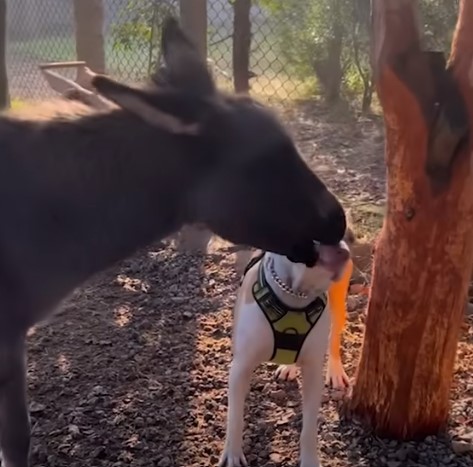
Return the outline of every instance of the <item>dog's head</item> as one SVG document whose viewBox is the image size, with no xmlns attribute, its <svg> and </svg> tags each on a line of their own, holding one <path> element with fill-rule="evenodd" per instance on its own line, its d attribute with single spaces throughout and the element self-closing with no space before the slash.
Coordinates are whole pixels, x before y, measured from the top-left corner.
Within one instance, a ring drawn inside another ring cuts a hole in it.
<svg viewBox="0 0 473 467">
<path fill-rule="evenodd" d="M 301 289 L 307 290 L 314 289 L 326 291 L 330 287 L 330 283 L 340 280 L 346 267 L 350 257 L 350 251 L 346 242 L 343 240 L 336 245 L 314 244 L 314 248 L 316 260 L 314 265 L 310 267 L 302 263 L 291 261 L 292 275 L 293 281 L 292 288 L 296 290 Z"/>
</svg>

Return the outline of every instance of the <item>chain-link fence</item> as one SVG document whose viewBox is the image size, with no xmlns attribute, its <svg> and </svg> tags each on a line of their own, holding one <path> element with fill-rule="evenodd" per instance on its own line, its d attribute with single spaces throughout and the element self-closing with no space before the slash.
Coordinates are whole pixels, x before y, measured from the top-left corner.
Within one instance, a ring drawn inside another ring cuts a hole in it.
<svg viewBox="0 0 473 467">
<path fill-rule="evenodd" d="M 245 47 L 245 38 L 249 41 L 248 66 L 243 62 L 250 84 L 250 92 L 261 97 L 286 100 L 306 97 L 321 92 L 329 99 L 336 99 L 342 94 L 363 98 L 369 104 L 373 90 L 369 65 L 369 18 L 370 0 L 251 0 L 207 0 L 207 56 L 220 85 L 233 89 L 236 70 L 234 51 L 243 44 L 243 54 Z M 43 62 L 76 60 L 76 15 L 74 15 L 74 0 L 7 0 L 8 11 L 7 46 L 7 65 L 11 99 L 38 99 L 54 94 L 39 72 L 38 65 Z M 148 76 L 159 58 L 159 42 L 161 21 L 170 11 L 179 16 L 180 0 L 103 0 L 103 48 L 106 72 L 120 80 L 139 81 Z M 458 4 L 458 0 L 420 0 L 426 19 L 424 25 L 427 33 L 442 45 L 450 40 Z M 246 38 L 234 33 L 236 8 L 243 3 L 252 5 L 247 18 L 251 27 L 251 35 Z M 92 15 L 86 20 L 92 22 L 97 19 Z"/>
<path fill-rule="evenodd" d="M 42 98 L 54 94 L 40 74 L 38 65 L 43 62 L 76 60 L 75 27 L 73 9 L 73 0 L 10 0 L 8 4 L 7 63 L 11 97 L 15 99 Z M 160 21 L 166 12 L 179 13 L 178 1 L 141 0 L 104 0 L 104 43 L 107 73 L 115 77 L 128 81 L 140 80 L 146 77 L 154 67 L 159 51 L 159 31 Z M 306 86 L 303 81 L 291 76 L 279 54 L 271 16 L 264 8 L 254 5 L 250 12 L 252 30 L 249 73 L 252 91 L 285 98 L 296 94 Z M 221 86 L 233 87 L 232 53 L 233 39 L 233 4 L 228 0 L 209 0 L 207 6 L 208 28 L 208 59 Z"/>
</svg>

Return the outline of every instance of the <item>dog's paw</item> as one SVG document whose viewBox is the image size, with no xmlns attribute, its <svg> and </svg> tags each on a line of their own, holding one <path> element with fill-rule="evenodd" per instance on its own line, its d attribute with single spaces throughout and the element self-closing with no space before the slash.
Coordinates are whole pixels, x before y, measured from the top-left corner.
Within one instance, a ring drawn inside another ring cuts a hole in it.
<svg viewBox="0 0 473 467">
<path fill-rule="evenodd" d="M 277 378 L 281 380 L 290 381 L 296 380 L 297 376 L 297 366 L 294 364 L 290 365 L 279 365 L 275 372 L 276 379 Z"/>
<path fill-rule="evenodd" d="M 241 450 L 237 450 L 233 451 L 226 448 L 225 449 L 221 457 L 219 462 L 218 467 L 248 467 L 248 464 L 244 455 Z"/>
<path fill-rule="evenodd" d="M 342 389 L 346 388 L 350 386 L 350 381 L 347 375 L 344 370 L 343 366 L 340 360 L 329 358 L 328 363 L 326 375 L 326 384 L 331 387 L 335 389 Z"/>
</svg>

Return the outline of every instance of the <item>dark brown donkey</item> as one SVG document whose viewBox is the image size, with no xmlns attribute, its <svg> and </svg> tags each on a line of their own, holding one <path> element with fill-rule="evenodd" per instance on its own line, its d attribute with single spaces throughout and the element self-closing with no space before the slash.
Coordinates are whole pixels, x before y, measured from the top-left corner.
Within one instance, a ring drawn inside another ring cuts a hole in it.
<svg viewBox="0 0 473 467">
<path fill-rule="evenodd" d="M 74 102 L 63 102 L 69 109 L 68 116 L 57 118 L 17 118 L 7 114 L 0 116 L 0 440 L 4 467 L 27 467 L 30 438 L 25 376 L 25 336 L 28 329 L 47 315 L 75 288 L 93 275 L 155 240 L 175 232 L 185 224 L 199 222 L 229 241 L 280 253 L 309 264 L 314 262 L 313 240 L 335 245 L 345 234 L 345 214 L 340 204 L 302 160 L 288 134 L 269 111 L 247 97 L 226 96 L 218 92 L 207 69 L 175 20 L 169 19 L 165 24 L 162 40 L 167 86 L 161 87 L 152 82 L 142 88 L 132 88 L 102 76 L 93 77 L 92 84 L 98 93 L 116 104 L 112 109 L 94 112 Z"/>
</svg>

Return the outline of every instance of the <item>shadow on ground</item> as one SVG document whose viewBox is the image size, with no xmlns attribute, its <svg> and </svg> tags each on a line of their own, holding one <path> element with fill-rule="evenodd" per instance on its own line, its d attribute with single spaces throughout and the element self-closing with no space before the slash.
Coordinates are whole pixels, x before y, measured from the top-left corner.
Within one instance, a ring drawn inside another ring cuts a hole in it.
<svg viewBox="0 0 473 467">
<path fill-rule="evenodd" d="M 220 309 L 219 299 L 208 293 L 209 279 L 205 272 L 205 258 L 177 253 L 169 248 L 162 249 L 152 248 L 149 252 L 141 254 L 121 264 L 117 269 L 100 275 L 91 284 L 77 292 L 50 323 L 37 329 L 29 339 L 29 390 L 32 412 L 33 438 L 32 465 L 60 466 L 189 465 L 186 459 L 179 460 L 185 436 L 200 424 L 199 412 L 192 404 L 197 382 L 192 376 L 195 360 L 199 316 Z"/>
</svg>

